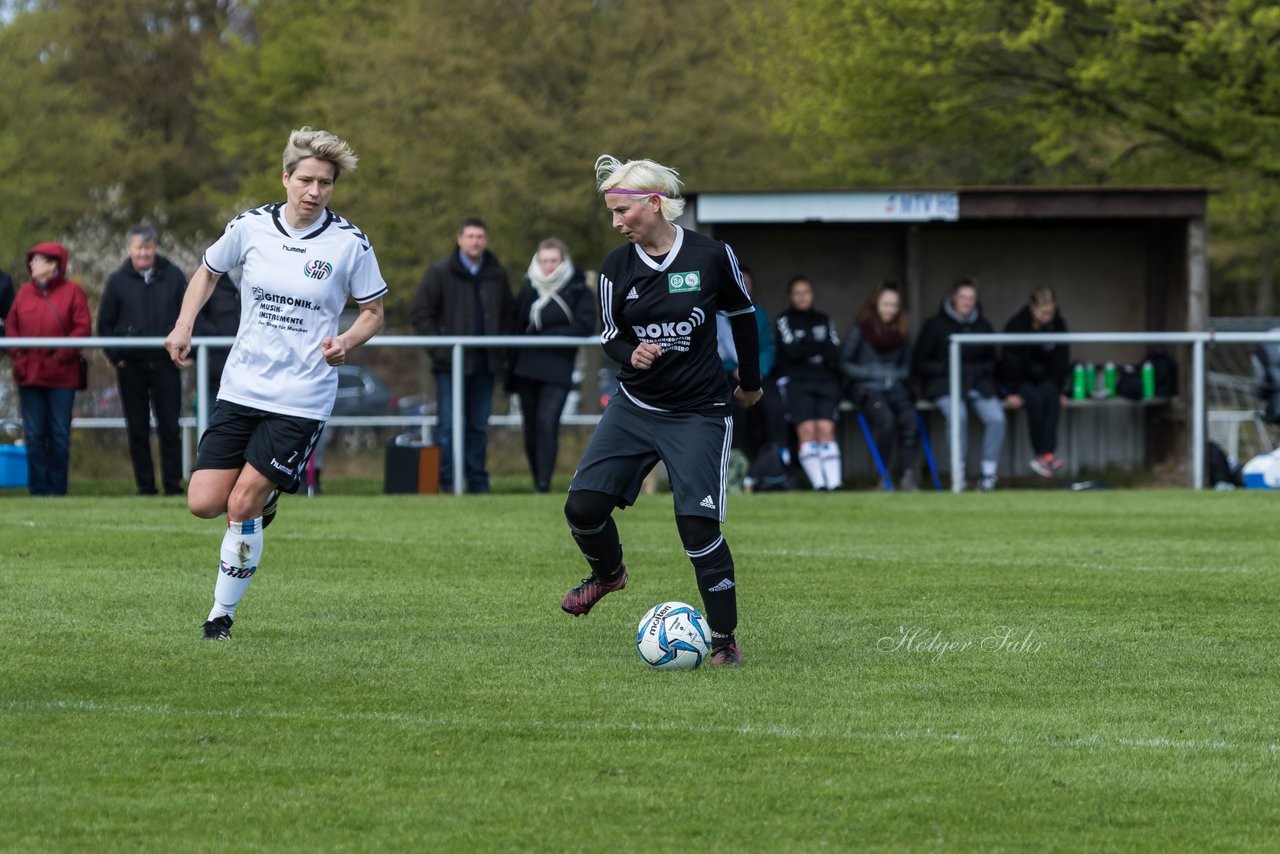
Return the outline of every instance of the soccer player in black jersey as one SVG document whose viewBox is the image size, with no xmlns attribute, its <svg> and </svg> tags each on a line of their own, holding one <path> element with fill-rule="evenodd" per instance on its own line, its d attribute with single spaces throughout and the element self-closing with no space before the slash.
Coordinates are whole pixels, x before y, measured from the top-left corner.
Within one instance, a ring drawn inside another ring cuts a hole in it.
<svg viewBox="0 0 1280 854">
<path fill-rule="evenodd" d="M 671 478 L 677 527 L 686 552 L 693 565 L 712 634 L 712 664 L 740 664 L 741 656 L 734 636 L 737 614 L 733 557 L 719 529 L 725 513 L 728 456 L 733 442 L 730 398 L 717 348 L 715 314 L 725 314 L 730 321 L 739 360 L 740 385 L 732 394 L 746 408 L 761 399 L 758 334 L 752 303 L 733 252 L 726 244 L 686 230 L 673 223 L 685 207 L 676 171 L 649 160 L 621 162 L 607 154 L 596 161 L 597 183 L 616 228 L 629 242 L 609 253 L 599 274 L 603 325 L 602 342 L 606 354 L 621 365 L 618 391 L 611 399 L 574 476 L 564 510 L 572 533 L 592 572 L 565 596 L 561 607 L 571 615 L 585 615 L 604 595 L 624 587 L 628 579 L 613 510 L 633 504 L 649 471 L 662 460 Z"/>
<path fill-rule="evenodd" d="M 797 432 L 799 461 L 815 490 L 835 490 L 840 488 L 842 480 L 841 452 L 836 439 L 836 422 L 841 395 L 839 376 L 840 343 L 830 316 L 814 309 L 814 290 L 811 281 L 803 276 L 795 276 L 788 285 L 790 307 L 778 316 L 775 325 L 778 385 L 786 405 L 787 415 Z"/>
</svg>

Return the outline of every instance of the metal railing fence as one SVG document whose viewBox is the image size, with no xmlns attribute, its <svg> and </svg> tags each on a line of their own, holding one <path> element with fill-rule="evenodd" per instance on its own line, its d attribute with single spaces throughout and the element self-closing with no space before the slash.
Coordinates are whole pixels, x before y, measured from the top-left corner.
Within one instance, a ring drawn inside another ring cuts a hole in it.
<svg viewBox="0 0 1280 854">
<path fill-rule="evenodd" d="M 950 336 L 949 392 L 950 396 L 949 437 L 953 491 L 963 490 L 963 464 L 958 407 L 965 404 L 961 397 L 962 349 L 970 345 L 1022 345 L 1048 343 L 1177 344 L 1191 347 L 1191 413 L 1190 486 L 1203 490 L 1206 425 L 1205 388 L 1205 349 L 1210 344 L 1280 343 L 1280 332 L 1207 332 L 1115 332 L 958 334 Z M 599 346 L 598 337 L 450 336 L 380 335 L 370 340 L 364 347 L 451 347 L 452 415 L 454 494 L 463 493 L 463 350 L 469 347 L 499 348 Z M 56 337 L 36 338 L 13 338 L 4 338 L 3 347 L 152 348 L 163 347 L 163 338 Z M 207 427 L 211 404 L 205 391 L 208 387 L 209 348 L 232 346 L 233 337 L 198 336 L 191 339 L 195 360 L 197 399 L 195 424 L 198 436 Z M 427 415 L 335 417 L 328 422 L 334 426 L 361 425 L 418 425 L 425 431 L 436 419 Z M 599 420 L 599 415 L 580 415 L 574 423 L 592 424 Z"/>
<path fill-rule="evenodd" d="M 1206 346 L 1213 344 L 1251 344 L 1280 342 L 1280 333 L 1276 332 L 1154 332 L 957 334 L 950 336 L 949 353 L 949 390 L 951 410 L 948 414 L 952 483 L 952 492 L 963 490 L 963 458 L 961 454 L 960 429 L 957 406 L 964 405 L 961 395 L 962 347 L 969 345 L 1018 345 L 1052 343 L 1170 344 L 1189 345 L 1191 349 L 1191 375 L 1189 386 L 1191 414 L 1190 484 L 1193 489 L 1203 489 L 1205 479 L 1206 421 Z"/>
<path fill-rule="evenodd" d="M 451 348 L 451 375 L 453 408 L 451 413 L 453 492 L 460 495 L 463 491 L 463 389 L 464 369 L 463 350 L 468 347 L 494 348 L 569 347 L 599 346 L 599 337 L 539 336 L 447 336 L 379 335 L 367 342 L 363 347 Z M 214 347 L 230 348 L 235 339 L 227 336 L 196 336 L 191 340 L 195 356 L 196 409 L 195 424 L 197 438 L 207 427 L 212 404 L 209 398 L 209 350 Z M 156 337 L 115 338 L 90 336 L 71 338 L 3 338 L 3 347 L 52 347 L 147 349 L 163 347 L 164 339 Z M 385 416 L 334 416 L 326 424 L 334 426 L 419 426 L 424 437 L 429 426 L 437 421 L 432 415 L 389 415 Z M 563 423 L 594 424 L 599 420 L 599 415 L 579 415 Z M 76 419 L 81 426 L 106 426 L 85 423 L 104 419 Z"/>
</svg>

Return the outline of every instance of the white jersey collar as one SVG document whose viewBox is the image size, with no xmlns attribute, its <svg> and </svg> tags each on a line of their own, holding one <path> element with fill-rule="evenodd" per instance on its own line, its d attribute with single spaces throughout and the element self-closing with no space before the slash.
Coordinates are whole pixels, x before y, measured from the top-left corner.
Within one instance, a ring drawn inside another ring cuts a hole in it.
<svg viewBox="0 0 1280 854">
<path fill-rule="evenodd" d="M 634 245 L 635 250 L 642 262 L 655 271 L 662 272 L 667 270 L 682 247 L 684 231 L 682 227 L 673 223 L 676 233 L 672 246 L 661 264 L 657 262 L 637 244 Z"/>
</svg>

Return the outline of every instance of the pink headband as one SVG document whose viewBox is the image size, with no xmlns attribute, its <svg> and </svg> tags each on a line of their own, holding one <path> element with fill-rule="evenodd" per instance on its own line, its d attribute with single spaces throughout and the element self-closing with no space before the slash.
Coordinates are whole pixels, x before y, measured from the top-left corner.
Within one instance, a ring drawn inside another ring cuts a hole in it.
<svg viewBox="0 0 1280 854">
<path fill-rule="evenodd" d="M 622 189 L 612 188 L 603 191 L 604 194 L 612 194 L 635 195 L 643 196 L 652 195 L 660 196 L 666 198 L 667 194 L 663 191 L 659 191 L 632 189 Z"/>
</svg>

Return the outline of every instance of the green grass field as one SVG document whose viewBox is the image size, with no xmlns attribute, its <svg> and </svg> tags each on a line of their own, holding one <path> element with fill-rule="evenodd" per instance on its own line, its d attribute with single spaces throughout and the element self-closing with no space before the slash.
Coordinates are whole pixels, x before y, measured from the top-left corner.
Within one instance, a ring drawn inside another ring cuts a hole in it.
<svg viewBox="0 0 1280 854">
<path fill-rule="evenodd" d="M 663 494 L 618 515 L 633 581 L 585 618 L 568 618 L 557 603 L 584 572 L 554 496 L 286 498 L 228 644 L 197 640 L 210 601 L 221 525 L 189 517 L 181 500 L 78 496 L 60 500 L 0 497 L 0 850 L 816 850 L 1274 850 L 1280 847 L 1280 673 L 1275 636 L 1280 589 L 1272 497 L 1257 493 L 1007 491 L 989 495 L 792 494 L 733 497 L 725 530 L 737 558 L 743 668 L 674 673 L 647 670 L 633 650 L 634 626 L 647 608 L 666 598 L 700 602 Z"/>
</svg>

